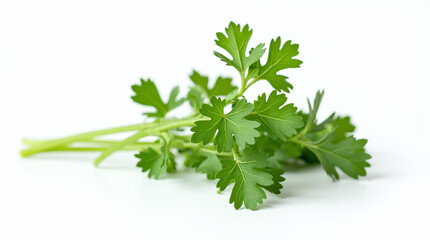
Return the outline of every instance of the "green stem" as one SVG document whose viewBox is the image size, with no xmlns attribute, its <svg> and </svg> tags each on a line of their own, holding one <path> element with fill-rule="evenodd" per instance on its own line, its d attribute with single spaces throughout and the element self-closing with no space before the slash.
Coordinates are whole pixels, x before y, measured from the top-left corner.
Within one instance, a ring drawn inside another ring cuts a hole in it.
<svg viewBox="0 0 430 240">
<path fill-rule="evenodd" d="M 119 150 L 128 145 L 133 144 L 141 138 L 145 136 L 147 136 L 150 131 L 148 130 L 141 130 L 129 137 L 113 145 L 109 148 L 102 152 L 102 154 L 94 160 L 94 165 L 97 166 L 107 157 L 116 151 Z"/>
<path fill-rule="evenodd" d="M 246 85 L 245 90 L 245 91 L 251 86 L 259 80 L 259 78 L 254 78 L 253 80 Z"/>
<path fill-rule="evenodd" d="M 213 149 L 207 148 L 209 147 L 204 147 L 199 144 L 193 143 L 183 143 L 181 146 L 181 147 L 186 148 L 193 148 L 206 152 L 218 155 L 219 156 L 227 157 L 231 157 L 233 156 L 231 152 L 221 152 L 221 153 Z"/>
<path fill-rule="evenodd" d="M 240 72 L 241 82 L 241 86 L 240 91 L 236 94 L 237 95 L 226 103 L 230 103 L 235 100 L 242 96 L 243 96 L 243 95 L 246 90 L 246 86 L 247 80 L 245 77 L 245 72 Z"/>
<path fill-rule="evenodd" d="M 98 136 L 131 131 L 142 130 L 146 129 L 150 130 L 155 133 L 160 131 L 187 126 L 193 126 L 195 121 L 202 119 L 201 115 L 196 117 L 192 117 L 181 119 L 175 119 L 169 120 L 159 123 L 148 123 L 125 126 L 120 127 L 89 132 L 52 140 L 33 145 L 29 148 L 21 151 L 20 154 L 24 157 L 29 156 L 36 153 L 45 151 L 49 149 L 70 144 L 70 143 L 93 138 Z"/>
<path fill-rule="evenodd" d="M 45 152 L 97 152 L 104 151 L 108 149 L 108 147 L 104 147 L 101 146 L 97 147 L 59 147 L 51 149 L 46 150 Z M 155 148 L 160 145 L 158 144 L 155 144 L 151 145 L 142 146 L 136 145 L 130 145 L 126 146 L 121 149 L 117 149 L 120 150 L 126 151 L 139 150 L 143 150 L 146 148 L 151 147 Z"/>
<path fill-rule="evenodd" d="M 113 140 L 109 140 L 91 139 L 88 139 L 84 140 L 80 140 L 73 142 L 76 143 L 84 143 L 105 144 L 114 144 L 118 142 L 118 141 Z M 24 139 L 23 138 L 22 143 L 32 146 L 33 145 L 37 145 L 42 143 L 46 143 L 54 140 L 36 140 L 28 139 Z M 150 144 L 152 143 L 142 142 L 136 142 L 135 144 Z"/>
<path fill-rule="evenodd" d="M 236 162 L 239 161 L 239 156 L 240 158 L 239 154 L 239 150 L 237 145 L 236 143 L 232 150 L 232 154 L 234 159 Z"/>
<path fill-rule="evenodd" d="M 99 143 L 94 146 L 85 147 L 85 146 L 81 147 L 81 146 L 77 147 L 71 146 L 60 146 L 43 151 L 46 152 L 90 152 L 105 151 L 110 148 L 115 144 L 119 143 L 121 141 L 96 140 L 88 140 L 86 141 L 78 141 L 81 143 Z M 204 147 L 199 144 L 186 142 L 179 140 L 172 140 L 172 148 L 192 148 L 197 149 L 201 151 L 210 153 L 215 154 L 222 157 L 233 157 L 232 153 L 228 152 L 219 152 L 214 149 L 212 149 L 208 146 Z M 134 144 L 130 144 L 122 147 L 116 151 L 122 150 L 126 151 L 135 150 L 144 150 L 150 147 L 157 149 L 161 146 L 159 143 L 139 142 L 135 142 Z M 41 141 L 34 141 L 35 143 Z"/>
<path fill-rule="evenodd" d="M 99 144 L 88 146 L 60 146 L 46 150 L 43 152 L 62 151 L 80 151 L 77 149 L 83 149 L 83 151 L 103 151 L 111 147 L 116 143 L 120 142 L 118 141 L 112 141 L 112 143 L 110 144 Z M 141 143 L 135 142 L 137 143 L 127 145 L 122 148 L 117 150 L 143 150 L 150 147 L 155 148 L 159 148 L 161 144 L 155 143 L 147 143 L 139 142 Z"/>
</svg>

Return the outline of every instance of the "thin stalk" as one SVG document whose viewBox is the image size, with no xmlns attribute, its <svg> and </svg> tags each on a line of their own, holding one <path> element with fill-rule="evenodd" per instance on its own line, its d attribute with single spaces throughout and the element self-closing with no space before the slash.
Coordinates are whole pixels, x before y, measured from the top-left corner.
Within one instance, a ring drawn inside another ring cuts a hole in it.
<svg viewBox="0 0 430 240">
<path fill-rule="evenodd" d="M 79 140 L 72 143 L 76 143 L 93 144 L 98 145 L 102 144 L 107 145 L 111 145 L 116 143 L 120 141 L 114 140 L 110 140 L 92 139 L 87 139 L 85 140 Z M 36 145 L 41 143 L 45 143 L 53 140 L 38 140 L 24 139 L 23 138 L 22 143 L 32 146 L 30 145 Z M 145 142 L 137 142 L 133 144 L 136 145 L 150 145 L 155 143 Z"/>
<path fill-rule="evenodd" d="M 204 147 L 198 144 L 192 143 L 183 143 L 181 146 L 181 147 L 186 148 L 192 148 L 200 150 L 206 152 L 218 155 L 218 156 L 227 157 L 233 157 L 233 154 L 230 152 L 219 152 L 213 149 L 207 148 L 209 147 Z"/>
<path fill-rule="evenodd" d="M 103 144 L 101 145 L 99 144 L 92 146 L 61 146 L 43 151 L 46 152 L 52 152 L 59 151 L 57 152 L 66 151 L 81 151 L 79 150 L 86 151 L 104 151 L 111 147 L 112 147 L 113 144 L 107 144 L 109 145 Z M 142 150 L 146 149 L 150 147 L 155 148 L 159 148 L 161 144 L 155 143 L 137 143 L 133 144 L 130 144 L 118 150 Z"/>
<path fill-rule="evenodd" d="M 94 165 L 97 166 L 108 156 L 117 150 L 129 144 L 133 144 L 141 138 L 147 136 L 153 135 L 157 135 L 162 132 L 171 129 L 187 126 L 193 126 L 195 121 L 199 119 L 201 119 L 201 117 L 197 118 L 193 118 L 183 119 L 180 121 L 175 121 L 167 122 L 156 127 L 151 129 L 147 129 L 141 130 L 135 134 L 124 140 L 116 144 L 109 149 L 104 152 L 94 161 Z"/>
<path fill-rule="evenodd" d="M 60 147 L 52 149 L 51 149 L 44 151 L 47 152 L 97 152 L 104 151 L 108 149 L 107 147 Z M 125 146 L 125 147 L 117 150 L 122 151 L 143 150 L 150 146 L 145 146 L 145 147 L 133 145 Z"/>
<path fill-rule="evenodd" d="M 203 117 L 198 116 L 197 117 L 193 117 L 181 119 L 174 119 L 170 120 L 160 123 L 150 123 L 138 124 L 120 127 L 95 131 L 84 133 L 79 134 L 57 139 L 46 141 L 39 144 L 33 145 L 29 148 L 21 151 L 20 154 L 24 157 L 53 148 L 70 144 L 70 143 L 93 138 L 98 136 L 124 132 L 140 130 L 144 129 L 148 129 L 152 132 L 163 131 L 170 129 L 187 126 L 193 126 L 195 121 L 199 120 Z"/>
<path fill-rule="evenodd" d="M 45 152 L 98 152 L 105 151 L 112 147 L 112 145 L 119 143 L 121 141 L 101 140 L 88 140 L 86 141 L 81 141 L 78 143 L 95 143 L 95 146 L 60 146 L 42 151 Z M 195 143 L 184 142 L 184 140 L 177 139 L 172 141 L 172 148 L 180 148 L 178 149 L 186 148 L 190 148 L 197 149 L 201 151 L 210 153 L 215 154 L 222 157 L 233 157 L 232 152 L 219 152 L 209 146 L 205 147 Z M 130 144 L 116 150 L 117 151 L 126 151 L 137 150 L 139 151 L 144 150 L 150 147 L 157 149 L 161 147 L 160 143 L 140 142 L 135 142 L 134 144 Z"/>
<path fill-rule="evenodd" d="M 233 101 L 237 99 L 241 96 L 243 96 L 243 95 L 246 90 L 247 79 L 245 77 L 245 72 L 240 72 L 241 82 L 241 87 L 239 91 L 234 98 L 230 99 L 232 100 L 227 101 L 227 103 L 231 103 Z"/>
<path fill-rule="evenodd" d="M 94 166 L 98 166 L 102 161 L 116 151 L 123 148 L 128 145 L 133 144 L 141 138 L 148 135 L 149 130 L 141 130 L 129 137 L 115 144 L 103 151 L 101 155 L 94 160 Z"/>
<path fill-rule="evenodd" d="M 118 142 L 117 140 L 109 140 L 91 139 L 87 139 L 85 140 L 81 140 L 73 142 L 73 143 L 98 144 L 114 144 Z M 24 139 L 23 138 L 22 143 L 32 146 L 30 145 L 35 145 L 48 142 L 53 140 L 38 140 Z M 135 144 L 139 145 L 140 144 L 144 145 L 148 144 L 152 144 L 153 143 L 143 142 L 136 142 Z"/>
<path fill-rule="evenodd" d="M 251 86 L 259 80 L 259 78 L 254 78 L 253 80 L 246 85 L 245 90 L 245 91 Z"/>
</svg>

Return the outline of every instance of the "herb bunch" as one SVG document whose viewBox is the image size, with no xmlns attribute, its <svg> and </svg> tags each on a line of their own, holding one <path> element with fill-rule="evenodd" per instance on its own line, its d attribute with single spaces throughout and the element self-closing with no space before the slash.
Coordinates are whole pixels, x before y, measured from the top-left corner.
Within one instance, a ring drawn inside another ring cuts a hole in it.
<svg viewBox="0 0 430 240">
<path fill-rule="evenodd" d="M 216 45 L 225 51 L 229 56 L 214 51 L 215 56 L 238 71 L 241 83 L 239 88 L 232 84 L 232 79 L 220 76 L 212 87 L 209 86 L 209 78 L 195 71 L 189 76 L 193 83 L 186 97 L 180 99 L 178 87 L 173 88 L 167 101 L 163 101 L 154 82 L 149 79 L 142 79 L 138 85 L 131 86 L 134 94 L 131 98 L 135 102 L 152 108 L 153 111 L 143 114 L 154 121 L 149 122 L 83 133 L 62 138 L 42 141 L 30 140 L 22 140 L 29 147 L 21 151 L 21 155 L 25 157 L 41 152 L 56 151 L 100 151 L 101 153 L 94 161 L 95 167 L 117 150 L 137 150 L 138 167 L 150 177 L 157 179 L 168 173 L 176 171 L 176 155 L 184 155 L 184 165 L 204 174 L 210 179 L 217 179 L 217 187 L 223 192 L 229 185 L 233 185 L 229 202 L 237 209 L 243 207 L 253 210 L 266 199 L 266 192 L 279 194 L 282 188 L 283 176 L 285 168 L 300 161 L 307 164 L 320 164 L 329 176 L 334 180 L 340 179 L 336 167 L 354 179 L 367 174 L 365 168 L 371 165 L 366 161 L 372 157 L 364 151 L 367 140 L 354 138 L 352 134 L 355 128 L 348 117 L 339 116 L 334 113 L 323 121 L 317 121 L 317 114 L 324 92 L 318 91 L 313 101 L 308 101 L 308 112 L 297 111 L 297 107 L 290 103 L 286 95 L 293 87 L 279 71 L 290 68 L 298 68 L 303 62 L 295 58 L 298 54 L 298 44 L 294 44 L 290 41 L 282 42 L 280 37 L 271 40 L 264 66 L 261 61 L 267 50 L 262 42 L 253 48 L 247 47 L 253 31 L 247 25 L 243 27 L 231 22 L 223 33 L 217 33 Z M 248 102 L 243 94 L 258 81 L 268 81 L 274 89 L 270 94 L 262 93 L 254 102 Z M 193 112 L 186 118 L 167 118 L 166 114 L 186 102 L 191 105 Z M 101 140 L 102 136 L 121 132 L 135 132 L 130 136 L 120 141 Z M 145 141 L 149 137 L 156 137 L 156 141 Z"/>
</svg>

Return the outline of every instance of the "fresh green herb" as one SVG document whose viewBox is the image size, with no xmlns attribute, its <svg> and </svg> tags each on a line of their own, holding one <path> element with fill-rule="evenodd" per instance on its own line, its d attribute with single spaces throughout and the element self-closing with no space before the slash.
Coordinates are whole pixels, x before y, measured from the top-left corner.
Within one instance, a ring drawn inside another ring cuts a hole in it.
<svg viewBox="0 0 430 240">
<path fill-rule="evenodd" d="M 282 91 L 288 93 L 293 87 L 279 71 L 290 68 L 299 68 L 302 62 L 295 58 L 298 54 L 298 45 L 288 41 L 283 44 L 279 36 L 270 42 L 266 63 L 262 66 L 260 61 L 266 51 L 262 43 L 253 48 L 247 48 L 253 31 L 246 24 L 243 28 L 232 21 L 223 33 L 217 33 L 216 45 L 225 50 L 230 56 L 214 52 L 221 60 L 238 71 L 241 83 L 239 89 L 232 84 L 232 78 L 219 76 L 210 88 L 209 78 L 195 71 L 189 76 L 193 84 L 185 98 L 178 98 L 180 88 L 174 87 L 167 101 L 163 101 L 155 84 L 149 79 L 142 79 L 139 85 L 131 86 L 135 94 L 131 100 L 154 110 L 143 114 L 154 121 L 146 123 L 94 131 L 46 141 L 22 140 L 29 147 L 20 153 L 25 157 L 41 152 L 58 151 L 101 151 L 100 156 L 93 162 L 96 166 L 115 151 L 122 150 L 136 150 L 137 166 L 150 177 L 159 178 L 176 170 L 177 165 L 175 155 L 184 155 L 184 165 L 204 174 L 210 179 L 218 179 L 217 186 L 222 192 L 233 183 L 230 201 L 236 209 L 243 207 L 253 210 L 266 199 L 266 191 L 277 194 L 281 191 L 285 168 L 300 161 L 306 164 L 321 164 L 326 173 L 334 180 L 340 179 L 336 168 L 353 178 L 366 175 L 366 168 L 371 165 L 366 161 L 372 157 L 364 149 L 367 140 L 354 138 L 352 134 L 355 129 L 349 118 L 333 114 L 322 122 L 317 122 L 317 113 L 325 92 L 318 91 L 312 105 L 308 99 L 308 112 L 298 111 Z M 247 89 L 260 80 L 267 80 L 275 90 L 268 95 L 264 92 L 252 103 L 247 101 L 244 95 Z M 182 105 L 187 100 L 193 110 L 188 117 L 182 118 L 165 117 L 170 111 Z M 121 132 L 136 132 L 129 137 L 121 141 L 102 140 L 98 137 Z M 157 141 L 145 141 L 148 137 L 156 137 Z"/>
</svg>

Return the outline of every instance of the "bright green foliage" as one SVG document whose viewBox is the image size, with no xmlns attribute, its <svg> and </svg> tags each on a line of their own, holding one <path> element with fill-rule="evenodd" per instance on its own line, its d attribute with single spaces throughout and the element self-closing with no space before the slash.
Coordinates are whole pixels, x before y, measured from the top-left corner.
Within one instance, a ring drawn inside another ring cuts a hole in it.
<svg viewBox="0 0 430 240">
<path fill-rule="evenodd" d="M 118 150 L 137 150 L 137 166 L 144 172 L 148 172 L 148 177 L 160 178 L 169 173 L 178 171 L 175 155 L 184 155 L 184 165 L 206 175 L 208 179 L 218 179 L 217 186 L 221 191 L 225 191 L 229 185 L 233 185 L 229 201 L 238 209 L 242 207 L 253 210 L 266 199 L 266 192 L 278 194 L 283 190 L 284 173 L 286 169 L 299 164 L 295 171 L 310 165 L 320 165 L 333 180 L 341 178 L 338 170 L 355 179 L 365 175 L 371 156 L 364 151 L 367 140 L 354 138 L 353 133 L 356 127 L 351 124 L 351 117 L 342 117 L 334 113 L 322 122 L 316 118 L 325 91 L 318 91 L 313 102 L 308 99 L 308 112 L 300 111 L 291 103 L 287 103 L 286 95 L 278 92 L 289 92 L 293 87 L 280 72 L 286 69 L 300 67 L 302 61 L 296 59 L 298 53 L 298 46 L 290 41 L 282 42 L 280 37 L 271 40 L 266 61 L 261 60 L 266 50 L 263 44 L 247 48 L 253 31 L 246 25 L 242 26 L 231 22 L 223 33 L 217 33 L 215 43 L 225 53 L 213 52 L 217 58 L 238 70 L 236 78 L 218 77 L 213 85 L 209 83 L 209 78 L 194 71 L 190 74 L 191 85 L 185 99 L 180 96 L 178 87 L 174 87 L 167 101 L 163 101 L 154 83 L 150 80 L 141 79 L 140 84 L 131 86 L 134 93 L 132 100 L 155 110 L 145 114 L 156 119 L 145 119 L 145 123 L 89 132 L 47 141 L 24 141 L 30 146 L 21 152 L 21 156 L 29 156 L 35 153 L 53 151 L 100 151 L 101 155 L 93 162 L 96 166 L 108 156 Z M 247 90 L 260 80 L 267 80 L 274 89 L 268 96 L 262 90 L 254 104 L 247 101 Z M 179 115 L 184 117 L 165 117 L 169 112 L 181 105 L 184 101 L 188 101 L 193 111 L 184 111 Z M 98 139 L 101 136 L 124 132 L 135 132 L 121 141 Z M 235 80 L 240 88 L 233 86 Z"/>
<path fill-rule="evenodd" d="M 348 134 L 353 132 L 355 130 L 355 126 L 351 123 L 351 121 L 350 117 L 346 116 L 346 117 L 337 116 L 337 118 L 335 113 L 331 115 L 325 120 L 314 127 L 311 131 L 313 133 L 320 136 L 320 138 L 317 137 L 319 136 L 311 137 L 313 139 L 319 139 L 324 136 L 326 135 L 334 129 L 335 130 L 333 140 L 334 142 L 338 142 L 344 139 L 348 136 Z"/>
<path fill-rule="evenodd" d="M 293 87 L 290 83 L 285 80 L 289 77 L 282 75 L 278 75 L 278 71 L 289 68 L 298 68 L 302 63 L 302 61 L 292 58 L 298 55 L 298 44 L 291 44 L 291 41 L 287 41 L 281 48 L 281 39 L 279 36 L 276 40 L 272 40 L 270 44 L 268 58 L 266 63 L 264 66 L 260 66 L 260 63 L 254 66 L 254 75 L 256 79 L 260 80 L 267 80 L 272 86 L 275 90 L 289 92 Z"/>
<path fill-rule="evenodd" d="M 260 186 L 263 188 L 272 193 L 276 194 L 280 194 L 280 191 L 283 187 L 281 183 L 281 182 L 285 181 L 285 178 L 281 175 L 285 173 L 284 172 L 283 168 L 273 168 L 265 167 L 267 168 L 263 168 L 262 171 L 266 172 L 272 175 L 273 184 L 268 186 Z"/>
<path fill-rule="evenodd" d="M 351 120 L 350 117 L 340 117 L 340 116 L 336 118 L 333 123 L 333 126 L 335 129 L 333 140 L 334 143 L 339 142 L 347 137 L 348 133 L 352 133 L 355 129 L 355 126 L 351 124 Z"/>
<path fill-rule="evenodd" d="M 356 179 L 360 176 L 365 176 L 366 172 L 365 168 L 371 165 L 366 161 L 372 157 L 364 151 L 364 147 L 368 141 L 365 139 L 356 140 L 353 136 L 346 137 L 348 133 L 352 132 L 355 128 L 350 122 L 350 117 L 343 118 L 339 117 L 335 118 L 335 113 L 318 125 L 316 116 L 324 93 L 319 91 L 316 95 L 313 106 L 308 99 L 309 113 L 307 116 L 307 122 L 305 127 L 292 141 L 305 147 L 302 157 L 307 163 L 313 163 L 318 160 L 324 169 L 331 178 L 335 180 L 339 179 L 339 175 L 334 167 L 337 167 L 349 176 Z"/>
<path fill-rule="evenodd" d="M 253 149 L 253 151 L 258 152 L 262 151 L 270 155 L 273 155 L 281 146 L 281 142 L 275 140 L 263 132 L 262 132 L 260 136 L 256 138 L 255 139 L 255 144 L 249 147 Z M 260 130 L 262 129 L 261 127 Z"/>
<path fill-rule="evenodd" d="M 145 114 L 150 117 L 165 117 L 166 113 L 175 108 L 181 105 L 186 99 L 180 98 L 182 99 L 177 99 L 179 92 L 179 86 L 172 89 L 168 102 L 166 103 L 163 102 L 157 89 L 154 83 L 149 79 L 146 81 L 143 79 L 141 79 L 141 85 L 133 85 L 132 89 L 135 93 L 135 95 L 131 97 L 134 101 L 140 104 L 154 107 L 156 110 L 156 112 L 146 113 Z"/>
<path fill-rule="evenodd" d="M 148 178 L 154 176 L 155 180 L 166 174 L 168 168 L 169 154 L 168 149 L 165 143 L 161 146 L 160 152 L 158 152 L 152 148 L 148 148 L 146 151 L 142 151 L 135 155 L 140 160 L 137 164 L 137 167 L 142 168 L 142 172 L 149 171 Z"/>
<path fill-rule="evenodd" d="M 246 103 L 246 100 L 241 100 L 233 107 L 232 111 L 226 114 L 224 112 L 224 108 L 226 105 L 226 101 L 220 98 L 212 97 L 210 101 L 212 105 L 204 104 L 200 110 L 200 113 L 204 116 L 210 117 L 210 120 L 196 121 L 196 126 L 190 129 L 195 133 L 192 136 L 191 141 L 195 143 L 203 142 L 205 144 L 210 143 L 216 133 L 214 142 L 213 142 L 219 152 L 226 151 L 231 151 L 235 143 L 241 148 L 245 148 L 245 144 L 253 145 L 255 141 L 254 138 L 259 136 L 259 132 L 255 129 L 261 125 L 257 122 L 245 119 L 246 116 L 253 111 L 253 104 Z"/>
<path fill-rule="evenodd" d="M 260 59 L 263 55 L 265 53 L 264 44 L 260 44 L 246 57 L 248 43 L 252 35 L 252 31 L 247 24 L 242 29 L 241 26 L 231 22 L 228 27 L 225 29 L 227 36 L 220 32 L 216 34 L 218 39 L 215 41 L 218 46 L 226 50 L 232 57 L 232 59 L 227 58 L 227 57 L 220 53 L 215 51 L 214 54 L 229 65 L 237 69 L 239 72 L 244 73 L 252 64 Z"/>
<path fill-rule="evenodd" d="M 335 134 L 333 132 L 321 141 L 316 143 L 303 142 L 304 146 L 315 154 L 317 158 L 318 158 L 327 174 L 335 180 L 339 179 L 339 176 L 335 168 L 336 167 L 340 168 L 345 174 L 357 180 L 359 176 L 365 176 L 366 172 L 365 168 L 371 165 L 366 161 L 372 157 L 369 154 L 365 153 L 364 147 L 368 140 L 362 139 L 357 140 L 353 137 L 349 137 L 340 142 L 336 143 L 334 141 Z"/>
<path fill-rule="evenodd" d="M 192 75 L 190 75 L 190 79 L 198 86 L 201 87 L 209 98 L 213 96 L 223 96 L 227 95 L 234 90 L 238 88 L 234 86 L 232 84 L 232 79 L 230 78 L 218 77 L 213 88 L 211 89 L 208 87 L 209 77 L 200 75 L 197 71 L 193 71 Z"/>
<path fill-rule="evenodd" d="M 316 116 L 319 109 L 320 104 L 322 100 L 324 93 L 324 91 L 318 91 L 316 94 L 313 105 L 312 106 L 309 99 L 307 100 L 308 104 L 309 112 L 307 116 L 307 120 L 304 131 L 309 131 L 317 124 L 317 120 Z"/>
<path fill-rule="evenodd" d="M 202 152 L 201 155 L 203 155 L 205 158 L 197 168 L 196 170 L 199 172 L 205 173 L 206 174 L 208 179 L 215 179 L 217 173 L 221 170 L 222 166 L 219 159 L 217 155 L 212 153 Z"/>
<path fill-rule="evenodd" d="M 264 168 L 268 166 L 267 157 L 264 153 L 253 153 L 249 150 L 245 150 L 240 158 L 235 160 L 230 160 L 226 159 L 221 161 L 223 168 L 218 173 L 216 177 L 220 179 L 217 184 L 221 191 L 225 190 L 230 183 L 234 182 L 234 186 L 230 198 L 230 203 L 234 203 L 234 208 L 239 209 L 244 204 L 246 208 L 253 210 L 257 209 L 257 204 L 262 204 L 263 199 L 266 199 L 266 195 L 261 186 L 270 186 L 274 184 L 273 177 L 271 173 L 266 172 Z"/>
<path fill-rule="evenodd" d="M 284 105 L 288 98 L 283 94 L 278 94 L 273 90 L 268 99 L 266 101 L 266 94 L 264 93 L 258 97 L 258 100 L 254 102 L 254 111 L 250 114 L 249 118 L 259 122 L 272 138 L 281 140 L 286 142 L 286 137 L 290 137 L 298 133 L 297 132 L 296 129 L 301 128 L 303 125 L 302 117 L 297 115 L 296 112 L 297 108 L 292 104 Z"/>
<path fill-rule="evenodd" d="M 197 86 L 192 86 L 194 87 L 190 87 L 190 89 L 187 95 L 187 99 L 194 110 L 197 114 L 201 106 L 204 102 L 204 90 L 201 88 Z"/>
<path fill-rule="evenodd" d="M 269 165 L 268 163 L 268 167 L 273 168 L 279 169 L 283 169 L 286 163 L 287 157 L 288 157 L 286 153 L 284 151 L 280 150 L 276 150 L 268 159 Z M 300 154 L 301 156 L 301 152 L 300 150 Z"/>
</svg>

